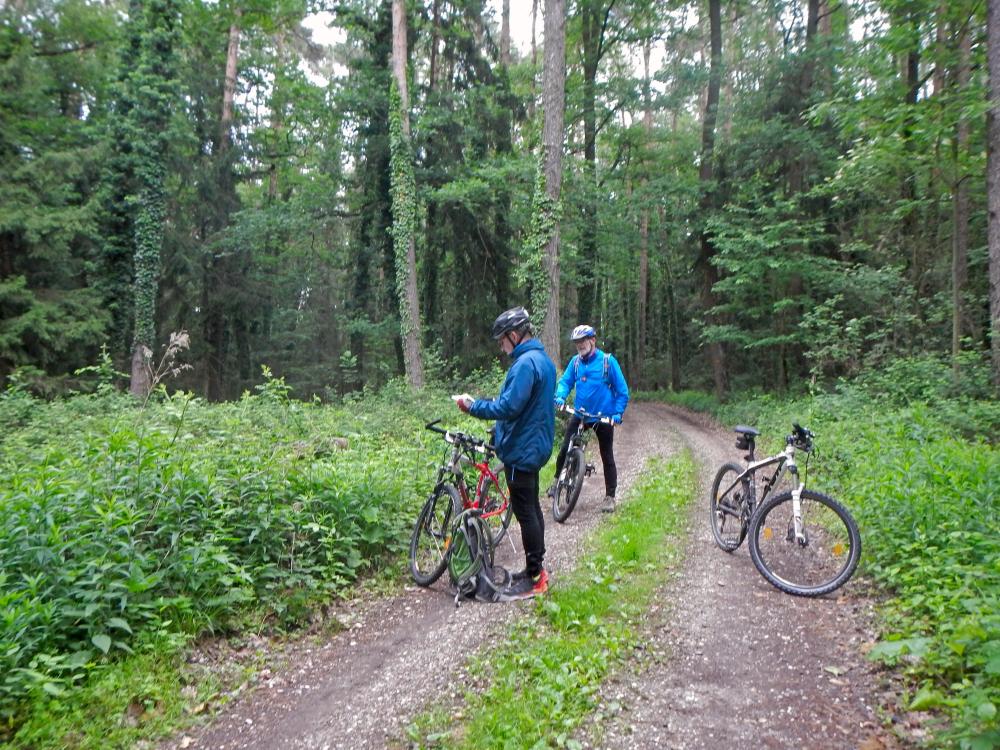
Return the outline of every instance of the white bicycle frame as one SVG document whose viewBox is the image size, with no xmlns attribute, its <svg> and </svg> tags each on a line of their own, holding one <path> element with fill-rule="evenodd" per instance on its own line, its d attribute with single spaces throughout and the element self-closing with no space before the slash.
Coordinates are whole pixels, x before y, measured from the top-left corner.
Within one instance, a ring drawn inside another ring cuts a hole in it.
<svg viewBox="0 0 1000 750">
<path fill-rule="evenodd" d="M 804 482 L 799 478 L 795 455 L 796 450 L 794 444 L 788 443 L 780 453 L 748 464 L 746 468 L 722 494 L 726 494 L 747 477 L 759 470 L 774 464 L 779 464 L 775 473 L 769 480 L 764 495 L 776 486 L 786 471 L 796 478 L 797 484 L 791 489 L 794 532 L 796 541 L 800 544 L 806 544 L 806 539 L 803 529 L 801 509 L 801 494 L 805 486 Z"/>
</svg>

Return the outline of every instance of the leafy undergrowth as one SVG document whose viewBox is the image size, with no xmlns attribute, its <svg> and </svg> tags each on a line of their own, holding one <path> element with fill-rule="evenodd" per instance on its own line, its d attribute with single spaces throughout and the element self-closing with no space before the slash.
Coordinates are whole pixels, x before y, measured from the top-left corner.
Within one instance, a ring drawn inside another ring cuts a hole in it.
<svg viewBox="0 0 1000 750">
<path fill-rule="evenodd" d="M 418 398 L 401 386 L 331 406 L 290 401 L 283 381 L 272 379 L 238 402 L 211 405 L 185 394 L 161 394 L 143 408 L 112 392 L 45 403 L 12 389 L 0 396 L 0 419 L 5 425 L 0 463 L 0 737 L 12 747 L 129 747 L 136 737 L 157 735 L 194 696 L 180 697 L 176 666 L 190 640 L 203 634 L 292 629 L 304 624 L 315 607 L 353 586 L 358 577 L 398 563 L 419 505 L 429 490 L 443 443 L 421 427 L 426 420 L 447 415 L 448 424 L 482 432 L 484 424 L 459 416 L 445 393 L 428 389 Z"/>
<path fill-rule="evenodd" d="M 762 396 L 733 401 L 717 412 L 724 424 L 751 423 L 763 431 L 762 450 L 777 450 L 794 420 L 811 428 L 816 435 L 816 451 L 808 467 L 807 483 L 842 499 L 858 518 L 864 543 L 863 570 L 888 590 L 893 597 L 884 610 L 883 637 L 870 656 L 902 670 L 911 688 L 904 701 L 910 711 L 937 711 L 947 717 L 934 740 L 935 746 L 950 745 L 977 750 L 1000 747 L 1000 520 L 1000 447 L 989 442 L 996 434 L 975 434 L 995 420 L 996 404 L 986 401 L 975 402 L 966 413 L 985 415 L 981 420 L 959 424 L 955 416 L 961 408 L 954 400 L 900 402 L 868 389 L 844 387 L 839 394 L 784 400 Z"/>
<path fill-rule="evenodd" d="M 685 507 L 695 491 L 694 466 L 686 454 L 665 464 L 653 464 L 619 508 L 588 542 L 588 551 L 572 574 L 561 577 L 546 596 L 539 598 L 532 617 L 522 618 L 502 640 L 516 647 L 491 647 L 488 655 L 474 657 L 467 670 L 486 686 L 467 690 L 459 716 L 442 707 L 417 718 L 408 730 L 408 740 L 423 747 L 478 748 L 582 747 L 571 735 L 595 709 L 601 684 L 610 673 L 628 657 L 638 637 L 634 629 L 678 554 Z"/>
</svg>

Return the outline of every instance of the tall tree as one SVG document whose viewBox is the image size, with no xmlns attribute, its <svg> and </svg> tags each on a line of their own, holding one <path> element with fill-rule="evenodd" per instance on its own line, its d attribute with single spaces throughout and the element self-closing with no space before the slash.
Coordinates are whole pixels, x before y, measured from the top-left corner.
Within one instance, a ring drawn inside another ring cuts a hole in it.
<svg viewBox="0 0 1000 750">
<path fill-rule="evenodd" d="M 1000 0 L 987 0 L 987 48 L 989 75 L 989 106 L 987 114 L 988 165 L 987 176 L 989 271 L 989 295 L 992 365 L 993 380 L 996 391 L 1000 395 Z"/>
<path fill-rule="evenodd" d="M 416 217 L 416 186 L 413 174 L 407 76 L 408 49 L 406 12 L 404 0 L 392 0 L 392 59 L 394 96 L 390 100 L 391 136 L 393 234 L 401 331 L 404 353 L 404 365 L 408 381 L 413 387 L 420 388 L 424 383 L 421 342 L 420 308 L 418 295 L 415 241 Z"/>
<path fill-rule="evenodd" d="M 959 355 L 966 320 L 964 299 L 968 274 L 969 219 L 970 212 L 969 183 L 962 167 L 969 146 L 970 126 L 967 116 L 960 112 L 954 144 L 954 159 L 957 167 L 953 192 L 952 267 L 952 345 L 953 367 L 957 375 L 959 364 Z M 971 54 L 970 29 L 963 23 L 959 30 L 957 71 L 955 77 L 958 96 L 962 97 L 968 88 L 970 80 Z"/>
<path fill-rule="evenodd" d="M 543 107 L 544 115 L 542 145 L 545 193 L 556 212 L 545 247 L 543 259 L 548 293 L 541 341 L 552 358 L 561 361 L 560 342 L 560 276 L 559 265 L 560 223 L 558 215 L 561 194 L 562 158 L 564 139 L 565 81 L 565 27 L 566 21 L 565 0 L 545 0 L 544 21 Z"/>
<path fill-rule="evenodd" d="M 702 187 L 701 207 L 706 215 L 714 203 L 715 127 L 719 103 L 722 56 L 721 0 L 709 0 L 710 65 L 708 86 L 702 124 L 702 144 L 699 177 Z M 709 231 L 706 227 L 701 233 L 697 264 L 701 274 L 701 303 L 706 315 L 712 315 L 711 310 L 716 304 L 714 287 L 718 279 L 718 272 L 712 260 L 715 251 Z M 724 352 L 720 341 L 712 341 L 707 344 L 712 369 L 715 393 L 720 399 L 727 388 Z"/>
<path fill-rule="evenodd" d="M 232 18 L 228 30 L 218 131 L 213 144 L 211 179 L 212 205 L 214 209 L 205 224 L 204 233 L 207 245 L 203 260 L 203 280 L 201 306 L 203 318 L 205 396 L 211 400 L 221 400 L 226 394 L 226 364 L 230 338 L 227 333 L 231 325 L 239 325 L 239 314 L 234 303 L 235 293 L 242 285 L 237 268 L 238 258 L 219 245 L 219 236 L 229 224 L 231 214 L 238 205 L 234 167 L 237 155 L 233 153 L 232 140 L 235 113 L 234 106 L 238 77 L 239 55 L 243 10 L 238 5 L 232 8 Z"/>
<path fill-rule="evenodd" d="M 135 105 L 130 114 L 136 159 L 137 194 L 133 198 L 135 207 L 134 234 L 134 275 L 133 296 L 135 309 L 130 391 L 136 396 L 144 397 L 150 389 L 150 364 L 156 339 L 156 309 L 160 272 L 160 259 L 166 216 L 166 155 L 169 144 L 169 126 L 176 99 L 175 48 L 179 35 L 179 14 L 176 0 L 151 0 L 138 8 L 142 16 L 134 20 L 140 24 L 140 46 L 137 66 L 129 80 Z"/>
<path fill-rule="evenodd" d="M 649 288 L 649 238 L 650 208 L 648 201 L 644 199 L 640 212 L 640 244 L 638 278 L 637 319 L 637 337 L 636 356 L 632 369 L 632 378 L 641 383 L 644 364 L 646 360 L 647 308 Z M 652 40 L 647 38 L 643 44 L 643 160 L 642 191 L 645 195 L 648 180 L 648 161 L 650 157 L 653 122 L 650 62 Z"/>
</svg>

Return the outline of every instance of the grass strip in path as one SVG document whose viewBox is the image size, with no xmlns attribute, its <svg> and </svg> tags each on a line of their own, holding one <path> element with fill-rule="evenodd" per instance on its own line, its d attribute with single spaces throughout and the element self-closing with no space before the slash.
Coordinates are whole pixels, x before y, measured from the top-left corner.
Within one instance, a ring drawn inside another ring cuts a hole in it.
<svg viewBox="0 0 1000 750">
<path fill-rule="evenodd" d="M 504 640 L 491 642 L 487 652 L 472 657 L 464 673 L 477 684 L 466 687 L 462 708 L 440 707 L 416 718 L 407 731 L 409 741 L 420 747 L 477 748 L 580 748 L 572 734 L 597 709 L 600 686 L 624 662 L 638 643 L 641 618 L 678 557 L 685 525 L 686 507 L 696 491 L 695 467 L 687 453 L 651 463 L 615 514 L 604 521 L 588 541 L 587 548 L 576 569 L 553 586 L 549 594 L 536 600 L 534 611 L 514 624 Z"/>
</svg>

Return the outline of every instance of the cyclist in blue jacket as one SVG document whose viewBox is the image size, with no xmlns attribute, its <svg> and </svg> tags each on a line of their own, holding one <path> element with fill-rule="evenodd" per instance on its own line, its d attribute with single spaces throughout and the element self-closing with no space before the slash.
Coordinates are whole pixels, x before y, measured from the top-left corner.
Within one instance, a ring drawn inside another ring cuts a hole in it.
<svg viewBox="0 0 1000 750">
<path fill-rule="evenodd" d="M 519 522 L 525 556 L 525 569 L 514 574 L 511 586 L 503 595 L 504 599 L 526 598 L 547 591 L 548 575 L 544 568 L 544 519 L 539 500 L 539 470 L 550 459 L 554 442 L 554 393 L 557 368 L 536 338 L 527 312 L 522 306 L 503 312 L 493 324 L 492 337 L 499 342 L 501 350 L 513 359 L 498 397 L 494 399 L 475 399 L 465 394 L 454 397 L 461 410 L 481 419 L 496 420 L 494 440 L 499 458 L 503 461 L 513 511 Z"/>
<path fill-rule="evenodd" d="M 572 390 L 576 387 L 575 406 L 591 414 L 609 417 L 619 425 L 629 400 L 629 391 L 619 364 L 613 356 L 596 347 L 596 330 L 590 325 L 582 324 L 575 327 L 570 335 L 578 353 L 570 361 L 559 381 L 555 397 L 555 406 L 562 406 Z M 613 452 L 614 431 L 612 425 L 584 419 L 585 427 L 594 429 L 598 439 L 604 474 L 606 494 L 602 508 L 602 512 L 614 512 L 616 506 L 617 470 Z M 581 418 L 575 414 L 568 421 L 564 438 L 557 460 L 555 476 L 558 478 L 562 470 L 571 438 L 577 431 Z M 555 484 L 549 490 L 550 495 L 554 494 Z"/>
</svg>

